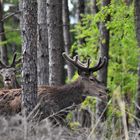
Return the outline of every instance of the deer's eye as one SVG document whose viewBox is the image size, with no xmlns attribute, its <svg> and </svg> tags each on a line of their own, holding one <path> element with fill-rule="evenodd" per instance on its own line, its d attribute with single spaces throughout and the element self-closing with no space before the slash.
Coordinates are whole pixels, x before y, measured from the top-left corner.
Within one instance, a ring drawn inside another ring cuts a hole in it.
<svg viewBox="0 0 140 140">
<path fill-rule="evenodd" d="M 100 92 L 99 96 L 103 96 Z"/>
</svg>

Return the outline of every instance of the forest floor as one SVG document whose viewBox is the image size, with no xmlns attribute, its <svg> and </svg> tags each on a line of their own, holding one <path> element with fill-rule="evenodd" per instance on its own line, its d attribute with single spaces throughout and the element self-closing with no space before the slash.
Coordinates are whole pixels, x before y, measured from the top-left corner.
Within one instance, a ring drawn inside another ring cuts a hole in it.
<svg viewBox="0 0 140 140">
<path fill-rule="evenodd" d="M 53 128 L 47 119 L 43 120 L 40 124 L 35 124 L 28 122 L 27 122 L 25 118 L 20 116 L 21 115 L 17 115 L 6 119 L 2 117 L 0 119 L 0 140 L 140 140 L 140 129 L 136 129 L 133 125 L 129 130 L 125 130 L 121 120 L 117 120 L 116 124 L 114 125 L 108 120 L 101 124 L 100 122 L 100 127 L 95 124 L 90 128 L 75 127 L 71 128 L 59 126 Z"/>
</svg>

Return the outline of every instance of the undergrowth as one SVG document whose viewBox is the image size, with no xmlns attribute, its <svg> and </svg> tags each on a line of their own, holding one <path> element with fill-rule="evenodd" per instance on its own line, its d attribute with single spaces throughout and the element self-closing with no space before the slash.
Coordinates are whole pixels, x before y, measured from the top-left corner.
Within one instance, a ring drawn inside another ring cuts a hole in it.
<svg viewBox="0 0 140 140">
<path fill-rule="evenodd" d="M 80 109 L 76 109 L 70 113 L 69 117 L 67 119 L 68 123 L 67 127 L 65 126 L 56 126 L 52 125 L 48 118 L 45 119 L 38 123 L 34 123 L 26 120 L 26 118 L 22 116 L 18 115 L 12 116 L 7 118 L 1 117 L 0 118 L 0 140 L 139 140 L 140 138 L 140 130 L 139 128 L 135 126 L 134 120 L 138 120 L 136 121 L 139 122 L 139 119 L 137 118 L 128 110 L 125 102 L 121 96 L 119 96 L 119 89 L 117 89 L 113 96 L 115 97 L 109 101 L 106 108 L 107 109 L 113 106 L 114 110 L 114 111 L 111 115 L 107 117 L 106 121 L 102 122 L 101 123 L 100 118 L 96 119 L 95 112 L 92 110 L 88 109 L 88 112 L 90 112 L 91 118 L 91 127 L 82 127 L 82 123 L 81 118 L 82 117 L 81 113 L 78 113 L 82 110 Z M 88 119 L 87 115 L 85 119 Z M 129 116 L 128 118 L 126 117 Z"/>
</svg>

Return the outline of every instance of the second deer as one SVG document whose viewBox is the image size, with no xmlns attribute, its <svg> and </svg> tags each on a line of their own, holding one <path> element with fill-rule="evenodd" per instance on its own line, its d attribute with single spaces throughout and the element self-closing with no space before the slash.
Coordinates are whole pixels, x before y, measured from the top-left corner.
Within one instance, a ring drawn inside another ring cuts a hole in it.
<svg viewBox="0 0 140 140">
<path fill-rule="evenodd" d="M 20 64 L 21 59 L 20 59 L 16 61 L 16 53 L 15 53 L 11 64 L 10 65 L 6 65 L 0 61 L 0 75 L 1 75 L 3 79 L 4 87 L 5 89 L 20 88 L 20 86 L 17 81 L 16 76 L 16 66 L 19 62 Z"/>
</svg>

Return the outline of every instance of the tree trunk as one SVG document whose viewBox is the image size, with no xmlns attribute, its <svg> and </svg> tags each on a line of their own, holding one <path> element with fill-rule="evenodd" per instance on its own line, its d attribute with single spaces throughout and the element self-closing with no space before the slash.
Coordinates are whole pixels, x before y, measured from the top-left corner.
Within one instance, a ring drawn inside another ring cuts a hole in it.
<svg viewBox="0 0 140 140">
<path fill-rule="evenodd" d="M 101 58 L 106 57 L 108 61 L 109 52 L 109 31 L 106 27 L 105 25 L 107 21 L 111 20 L 110 19 L 109 14 L 106 18 L 106 21 L 105 22 L 101 22 L 99 26 L 100 26 L 100 39 L 101 37 L 100 46 L 100 54 L 99 54 Z M 106 117 L 106 111 L 103 115 L 102 112 L 103 112 L 106 106 L 106 103 L 101 101 L 97 101 L 97 106 L 96 110 L 97 109 L 96 115 L 97 121 L 98 119 L 101 115 L 102 114 L 101 121 L 105 121 Z M 98 80 L 102 82 L 106 87 L 107 85 L 107 80 L 108 66 L 108 62 L 107 63 L 100 71 L 99 69 L 98 76 Z M 103 0 L 102 5 L 102 6 L 106 6 L 110 4 L 110 0 Z"/>
<path fill-rule="evenodd" d="M 60 85 L 64 83 L 64 70 L 63 65 L 64 61 L 62 57 L 63 45 L 63 33 L 62 16 L 62 0 L 47 0 L 47 14 L 48 32 L 48 37 L 49 55 L 49 84 L 52 85 Z"/>
<path fill-rule="evenodd" d="M 63 0 L 63 28 L 64 42 L 64 49 L 67 54 L 71 53 L 70 52 L 71 45 L 71 41 L 70 26 L 69 13 L 68 4 L 68 0 Z M 71 80 L 74 74 L 74 70 L 72 65 L 70 63 L 66 63 L 69 65 L 67 65 L 68 67 L 67 68 L 68 80 Z"/>
<path fill-rule="evenodd" d="M 81 21 L 82 18 L 82 14 L 86 13 L 85 12 L 85 0 L 78 0 L 77 14 L 78 21 Z"/>
<path fill-rule="evenodd" d="M 135 18 L 136 30 L 136 34 L 138 46 L 140 49 L 140 0 L 136 0 L 134 1 L 135 13 Z M 136 117 L 140 119 L 140 108 L 139 110 L 140 104 L 140 54 L 138 60 L 139 60 L 138 65 L 138 85 L 136 97 L 136 102 L 137 106 L 135 108 L 135 113 Z"/>
<path fill-rule="evenodd" d="M 124 1 L 128 7 L 132 2 L 132 0 L 124 0 Z"/>
<path fill-rule="evenodd" d="M 26 115 L 28 115 L 33 109 L 36 106 L 37 102 L 37 68 L 36 64 L 37 58 L 37 1 L 35 0 L 26 1 L 28 0 L 21 0 L 22 4 L 21 23 L 21 31 L 23 39 L 22 50 L 23 59 L 22 74 L 23 83 L 22 84 L 22 104 L 25 110 Z"/>
<path fill-rule="evenodd" d="M 6 39 L 4 31 L 4 22 L 2 21 L 3 17 L 3 2 L 4 1 L 0 0 L 0 42 L 6 41 Z M 8 65 L 8 60 L 7 49 L 7 45 L 5 44 L 1 45 L 3 44 L 0 44 L 1 57 L 1 61 L 5 64 Z"/>
<path fill-rule="evenodd" d="M 38 74 L 38 85 L 44 85 L 49 83 L 49 63 L 48 46 L 48 38 L 47 21 L 47 5 L 46 0 L 38 0 L 38 35 L 37 54 L 38 60 L 37 58 Z"/>
<path fill-rule="evenodd" d="M 78 5 L 77 10 L 77 17 L 78 21 L 81 25 L 82 27 L 82 14 L 85 14 L 85 0 L 78 0 L 78 4 L 76 5 Z M 80 40 L 79 38 L 79 44 L 81 45 L 85 43 L 85 38 L 81 38 Z"/>
<path fill-rule="evenodd" d="M 97 4 L 97 0 L 92 0 L 93 4 L 92 8 L 93 14 L 99 13 L 98 12 L 99 10 Z"/>
</svg>

